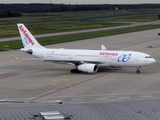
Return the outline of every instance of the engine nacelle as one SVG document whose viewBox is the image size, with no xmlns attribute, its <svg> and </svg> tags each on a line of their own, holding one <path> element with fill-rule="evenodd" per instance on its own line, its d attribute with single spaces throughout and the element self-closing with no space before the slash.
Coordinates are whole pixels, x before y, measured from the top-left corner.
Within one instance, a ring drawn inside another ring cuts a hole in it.
<svg viewBox="0 0 160 120">
<path fill-rule="evenodd" d="M 94 73 L 98 71 L 98 68 L 96 64 L 93 64 L 85 63 L 80 65 L 76 68 L 80 71 L 90 73 Z"/>
</svg>

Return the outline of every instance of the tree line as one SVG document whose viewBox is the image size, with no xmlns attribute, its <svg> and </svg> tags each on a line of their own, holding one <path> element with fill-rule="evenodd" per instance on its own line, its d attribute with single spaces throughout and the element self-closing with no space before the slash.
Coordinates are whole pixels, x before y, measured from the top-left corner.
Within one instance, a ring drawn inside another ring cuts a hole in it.
<svg viewBox="0 0 160 120">
<path fill-rule="evenodd" d="M 122 9 L 126 9 L 124 10 L 131 9 L 147 9 L 156 8 L 160 8 L 160 4 L 99 4 L 79 5 L 63 4 L 0 4 L 0 9 L 4 10 L 15 11 L 19 11 L 21 13 L 29 13 L 52 12 L 57 12 L 74 11 L 80 11 L 97 10 L 115 10 L 115 8 Z"/>
<path fill-rule="evenodd" d="M 23 15 L 21 14 L 23 13 L 14 11 L 4 10 L 0 10 L 0 18 L 14 17 L 21 17 Z"/>
</svg>

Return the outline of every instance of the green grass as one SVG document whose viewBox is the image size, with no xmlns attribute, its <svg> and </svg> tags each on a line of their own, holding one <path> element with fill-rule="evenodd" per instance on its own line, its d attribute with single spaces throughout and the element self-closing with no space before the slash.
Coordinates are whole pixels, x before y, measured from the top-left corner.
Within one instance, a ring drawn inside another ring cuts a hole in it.
<svg viewBox="0 0 160 120">
<path fill-rule="evenodd" d="M 79 11 L 65 12 L 61 12 L 45 13 L 22 13 L 23 16 L 22 17 L 8 18 L 0 18 L 0 23 L 4 23 L 17 22 L 33 22 L 38 21 L 55 20 L 66 20 L 74 18 L 84 18 L 97 17 L 106 16 L 115 15 L 113 16 L 120 14 L 131 14 L 129 13 L 133 14 L 141 12 L 156 12 L 160 10 L 160 9 L 125 9 L 126 13 L 122 12 L 124 11 L 122 10 L 118 9 L 120 10 L 115 11 L 117 10 L 105 10 L 89 11 Z"/>
<path fill-rule="evenodd" d="M 31 30 L 32 33 L 35 34 L 53 33 L 57 32 L 70 31 L 81 30 L 90 29 L 97 28 L 110 27 L 122 25 L 119 23 L 109 23 L 95 22 L 91 22 L 75 21 L 67 21 L 65 22 L 55 22 L 51 23 L 37 24 L 33 24 L 27 25 L 28 29 Z"/>
<path fill-rule="evenodd" d="M 115 17 L 111 17 L 99 18 L 95 19 L 95 20 L 107 22 L 148 22 L 158 20 L 158 18 L 157 14 L 146 14 L 142 15 L 136 14 L 138 15 L 134 15 L 122 16 L 116 16 L 115 14 Z"/>
<path fill-rule="evenodd" d="M 158 20 L 158 18 L 156 14 L 146 14 L 138 15 L 140 14 L 134 15 L 118 16 L 118 14 L 122 14 L 123 13 L 122 10 L 116 11 L 114 10 L 110 11 L 112 10 L 108 11 L 87 11 L 71 12 L 51 13 L 38 13 L 26 14 L 28 13 L 23 14 L 23 17 L 13 18 L 1 18 L 0 20 L 0 24 L 4 24 L 2 25 L 0 25 L 0 38 L 11 37 L 15 36 L 19 36 L 18 30 L 16 24 L 16 23 L 33 22 L 29 24 L 25 24 L 30 31 L 35 35 L 36 34 L 42 34 L 49 33 L 62 32 L 80 30 L 90 29 L 97 28 L 101 28 L 108 27 L 119 26 L 123 24 L 117 22 L 144 22 Z M 90 18 L 91 20 L 92 21 L 80 20 L 80 18 L 81 18 Z M 72 19 L 70 18 L 77 18 L 77 20 L 69 20 L 67 19 Z M 52 23 L 52 20 L 64 20 L 62 21 L 53 21 Z M 11 25 L 7 23 L 11 23 L 11 22 L 15 23 Z M 136 13 L 133 11 L 132 9 L 132 13 Z M 112 17 L 106 17 L 109 16 L 112 15 Z M 126 12 L 129 13 L 131 12 Z M 103 17 L 105 18 L 100 18 Z"/>
<path fill-rule="evenodd" d="M 95 22 L 91 22 L 75 21 L 65 21 L 63 22 L 51 22 L 40 24 L 41 23 L 35 24 L 26 24 L 26 26 L 31 32 L 31 33 L 35 35 L 35 34 L 39 34 L 52 33 L 68 31 L 81 30 L 97 28 L 109 27 L 118 26 L 122 24 L 116 23 L 109 23 Z M 0 38 L 8 37 L 19 36 L 19 34 L 16 24 L 14 25 L 10 25 L 0 26 Z"/>
<path fill-rule="evenodd" d="M 43 13 L 23 14 L 23 17 L 17 18 L 2 18 L 0 19 L 0 23 L 4 25 L 0 25 L 0 38 L 4 38 L 8 37 L 19 36 L 19 34 L 16 23 L 31 22 L 33 22 L 29 24 L 25 24 L 27 28 L 31 31 L 32 34 L 40 34 L 51 33 L 62 32 L 79 30 L 83 30 L 97 28 L 104 28 L 108 27 L 119 26 L 123 24 L 117 22 L 146 22 L 151 21 L 158 20 L 158 18 L 156 14 L 138 14 L 134 15 L 118 16 L 118 14 L 124 14 L 122 10 L 114 11 L 116 10 L 109 10 L 107 11 L 84 11 L 74 12 L 52 13 Z M 110 30 L 97 32 L 93 32 L 80 34 L 69 35 L 53 37 L 45 38 L 40 38 L 39 41 L 42 45 L 53 44 L 59 42 L 64 42 L 78 40 L 103 36 L 118 34 L 129 32 L 130 32 L 149 29 L 158 28 L 160 27 L 160 25 L 145 25 L 147 26 L 143 26 L 128 28 L 126 28 L 114 30 Z M 10 49 L 21 48 L 22 44 L 20 40 L 19 41 L 5 42 L 1 42 L 0 45 L 0 50 Z M 127 13 L 133 13 L 140 12 L 142 11 L 131 10 L 127 10 Z M 80 18 L 81 18 L 90 18 L 91 20 L 92 21 L 80 20 Z M 69 20 L 67 19 L 72 19 L 70 18 L 77 18 L 77 20 Z M 147 11 L 157 11 L 157 9 L 153 10 L 144 10 Z M 53 21 L 53 22 L 50 20 L 62 20 L 60 21 Z M 16 24 L 7 24 L 10 23 L 13 22 Z M 111 17 L 103 17 L 105 16 L 113 16 Z"/>
<path fill-rule="evenodd" d="M 79 19 L 80 18 L 97 17 L 101 16 L 105 16 L 109 15 L 114 12 L 118 13 L 116 14 L 122 13 L 122 11 L 108 10 L 100 10 L 96 11 L 79 11 L 65 12 L 61 12 L 45 13 L 23 13 L 23 16 L 22 17 L 8 18 L 2 18 L 0 19 L 0 23 L 18 22 L 33 22 L 38 21 L 59 20 L 66 20 L 75 18 Z"/>
<path fill-rule="evenodd" d="M 143 25 L 145 26 L 141 26 L 126 28 L 122 28 L 114 30 L 107 30 L 103 31 L 93 32 L 78 34 L 68 35 L 62 36 L 58 36 L 46 38 L 40 38 L 39 40 L 40 44 L 47 45 L 47 44 L 51 44 L 63 42 L 72 41 L 84 39 L 99 37 L 103 36 L 107 36 L 112 35 L 125 33 L 139 31 L 151 29 L 158 28 L 160 28 L 160 25 Z"/>
<path fill-rule="evenodd" d="M 89 38 L 93 38 L 103 36 L 105 36 L 119 34 L 125 33 L 138 31 L 145 30 L 149 29 L 160 28 L 160 25 L 146 25 L 142 26 L 127 28 L 123 28 L 114 30 L 110 30 L 94 32 L 79 34 L 68 35 L 60 36 L 51 37 L 45 38 L 41 38 L 37 40 L 41 43 L 39 44 L 45 45 L 59 43 L 63 42 L 67 42 L 72 41 L 85 39 Z M 22 43 L 20 39 L 19 41 L 3 42 L 0 43 L 0 50 L 15 49 L 22 48 Z"/>
</svg>

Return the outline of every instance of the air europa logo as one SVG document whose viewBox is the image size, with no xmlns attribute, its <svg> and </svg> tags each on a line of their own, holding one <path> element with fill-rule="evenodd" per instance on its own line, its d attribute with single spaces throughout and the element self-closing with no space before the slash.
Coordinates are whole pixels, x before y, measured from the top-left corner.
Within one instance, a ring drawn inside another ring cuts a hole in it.
<svg viewBox="0 0 160 120">
<path fill-rule="evenodd" d="M 130 57 L 131 59 L 132 54 L 123 54 L 118 58 L 118 62 L 124 62 L 122 63 L 129 61 Z"/>
<path fill-rule="evenodd" d="M 118 53 L 105 52 L 100 52 L 99 55 L 106 56 L 118 56 Z"/>
<path fill-rule="evenodd" d="M 19 27 L 19 28 L 26 38 L 25 37 L 25 42 L 27 38 L 29 42 L 30 43 L 33 45 L 34 45 L 34 42 L 33 41 L 28 34 L 26 30 L 25 31 L 22 25 L 20 26 Z"/>
</svg>

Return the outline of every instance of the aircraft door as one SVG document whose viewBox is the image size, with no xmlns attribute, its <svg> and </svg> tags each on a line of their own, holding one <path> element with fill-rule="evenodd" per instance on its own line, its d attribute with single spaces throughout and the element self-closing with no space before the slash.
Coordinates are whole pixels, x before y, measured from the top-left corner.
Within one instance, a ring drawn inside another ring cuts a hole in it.
<svg viewBox="0 0 160 120">
<path fill-rule="evenodd" d="M 44 58 L 45 54 L 44 50 L 42 50 L 41 53 L 41 57 Z"/>
<path fill-rule="evenodd" d="M 110 57 L 109 59 L 109 56 L 101 55 L 99 55 L 99 60 L 100 62 L 104 62 L 109 61 Z"/>
<path fill-rule="evenodd" d="M 117 61 L 117 57 L 115 56 L 110 56 L 110 60 L 113 66 L 118 66 Z"/>
<path fill-rule="evenodd" d="M 69 59 L 74 59 L 74 55 L 75 56 L 73 52 L 70 52 L 69 57 Z"/>
<path fill-rule="evenodd" d="M 135 54 L 135 62 L 139 62 L 139 58 L 140 58 L 139 54 Z"/>
</svg>

